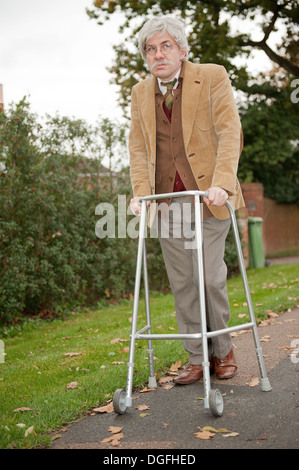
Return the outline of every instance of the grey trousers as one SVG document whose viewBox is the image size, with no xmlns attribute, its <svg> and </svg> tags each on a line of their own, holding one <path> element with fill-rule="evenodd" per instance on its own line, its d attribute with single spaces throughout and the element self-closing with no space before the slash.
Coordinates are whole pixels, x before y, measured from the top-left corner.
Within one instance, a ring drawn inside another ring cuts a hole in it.
<svg viewBox="0 0 299 470">
<path fill-rule="evenodd" d="M 157 218 L 157 229 L 166 268 L 171 288 L 175 301 L 176 315 L 179 333 L 201 333 L 197 259 L 197 251 L 192 240 L 195 229 L 195 221 L 194 206 L 189 196 L 175 198 L 169 207 L 165 203 L 159 204 L 160 214 Z M 223 221 L 211 217 L 203 221 L 203 253 L 204 277 L 207 328 L 211 331 L 226 328 L 230 313 L 226 284 L 227 276 L 227 268 L 224 260 L 225 240 L 227 236 L 231 222 L 230 218 Z M 228 333 L 209 339 L 209 357 L 213 355 L 219 358 L 223 358 L 228 354 L 232 347 L 231 335 Z M 201 340 L 192 340 L 183 340 L 183 346 L 189 354 L 189 363 L 194 365 L 203 363 Z"/>
</svg>

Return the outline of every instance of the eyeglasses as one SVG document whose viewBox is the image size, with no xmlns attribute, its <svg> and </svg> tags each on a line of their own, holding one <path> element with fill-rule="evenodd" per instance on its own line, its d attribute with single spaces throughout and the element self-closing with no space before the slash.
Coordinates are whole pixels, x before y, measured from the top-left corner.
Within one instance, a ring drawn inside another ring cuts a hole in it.
<svg viewBox="0 0 299 470">
<path fill-rule="evenodd" d="M 156 46 L 152 45 L 145 46 L 145 53 L 151 55 L 155 55 L 157 51 L 158 48 L 159 48 L 161 52 L 165 55 L 169 55 L 173 47 L 175 47 L 175 44 L 173 44 L 166 42 L 168 43 L 163 43 L 160 47 L 157 48 Z"/>
</svg>

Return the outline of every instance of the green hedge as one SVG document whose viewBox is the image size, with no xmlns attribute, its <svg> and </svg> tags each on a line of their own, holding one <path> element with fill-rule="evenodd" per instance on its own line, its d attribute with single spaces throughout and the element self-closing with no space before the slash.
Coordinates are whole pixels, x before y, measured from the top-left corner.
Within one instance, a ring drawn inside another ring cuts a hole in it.
<svg viewBox="0 0 299 470">
<path fill-rule="evenodd" d="M 126 195 L 128 204 L 131 193 L 128 168 L 116 173 L 107 172 L 103 174 L 102 153 L 103 142 L 99 141 L 98 128 L 88 126 L 84 121 L 55 117 L 43 122 L 30 112 L 30 107 L 25 99 L 0 114 L 0 323 L 8 323 L 23 315 L 53 314 L 65 307 L 87 304 L 92 305 L 102 299 L 115 299 L 133 294 L 137 247 L 137 240 L 129 238 L 98 238 L 95 233 L 95 225 L 99 217 L 95 215 L 95 209 L 98 204 L 106 201 L 114 204 L 116 217 L 118 212 L 118 194 Z M 147 244 L 150 285 L 151 289 L 166 289 L 168 284 L 158 240 L 149 239 Z M 235 252 L 228 249 L 227 260 L 230 272 L 236 268 Z"/>
</svg>

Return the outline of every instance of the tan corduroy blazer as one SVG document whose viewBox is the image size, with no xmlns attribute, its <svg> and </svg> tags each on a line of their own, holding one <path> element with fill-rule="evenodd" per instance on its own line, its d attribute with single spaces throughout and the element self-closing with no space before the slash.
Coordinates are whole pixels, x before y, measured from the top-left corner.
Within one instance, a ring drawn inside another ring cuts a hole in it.
<svg viewBox="0 0 299 470">
<path fill-rule="evenodd" d="M 229 195 L 229 200 L 235 210 L 245 205 L 237 177 L 238 162 L 243 144 L 241 124 L 236 106 L 230 81 L 224 67 L 213 64 L 194 64 L 188 61 L 185 64 L 182 95 L 182 124 L 184 144 L 187 158 L 199 190 L 205 191 L 216 186 L 225 189 Z M 132 89 L 131 104 L 131 123 L 129 139 L 130 165 L 131 182 L 134 196 L 145 196 L 155 193 L 156 140 L 155 84 L 157 79 L 152 76 L 135 85 Z M 226 207 L 209 206 L 210 210 L 215 217 L 222 220 L 228 218 L 229 214 Z"/>
</svg>

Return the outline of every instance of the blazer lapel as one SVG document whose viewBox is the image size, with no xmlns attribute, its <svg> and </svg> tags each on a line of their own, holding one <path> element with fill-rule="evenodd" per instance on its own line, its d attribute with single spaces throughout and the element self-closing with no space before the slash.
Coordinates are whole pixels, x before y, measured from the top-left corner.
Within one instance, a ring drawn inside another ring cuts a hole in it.
<svg viewBox="0 0 299 470">
<path fill-rule="evenodd" d="M 182 98 L 182 122 L 184 141 L 186 150 L 190 140 L 195 118 L 195 115 L 203 85 L 204 79 L 196 70 L 194 72 L 194 66 L 190 62 L 186 62 L 186 67 L 184 73 L 183 85 Z"/>
</svg>

